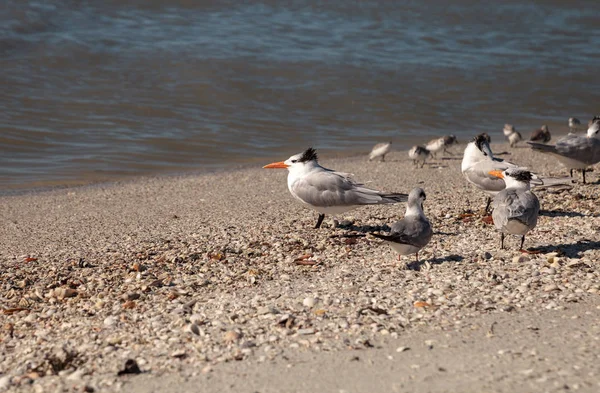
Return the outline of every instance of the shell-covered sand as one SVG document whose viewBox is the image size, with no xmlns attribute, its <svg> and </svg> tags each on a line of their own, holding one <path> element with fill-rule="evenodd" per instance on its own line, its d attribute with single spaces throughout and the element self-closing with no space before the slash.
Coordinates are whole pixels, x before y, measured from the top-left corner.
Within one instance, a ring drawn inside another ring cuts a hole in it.
<svg viewBox="0 0 600 393">
<path fill-rule="evenodd" d="M 407 193 L 416 185 L 426 191 L 425 212 L 434 227 L 433 241 L 420 252 L 421 264 L 412 263 L 414 257 L 404 257 L 400 263 L 392 249 L 366 233 L 381 230 L 404 214 L 405 204 L 363 207 L 338 217 L 341 225 L 335 229 L 329 216 L 320 230 L 313 230 L 318 215 L 295 202 L 286 187 L 287 171 L 251 168 L 208 174 L 139 179 L 135 181 L 0 197 L 0 301 L 3 308 L 0 336 L 0 389 L 33 389 L 37 391 L 106 391 L 133 385 L 137 375 L 118 375 L 130 358 L 142 372 L 156 376 L 174 374 L 203 375 L 224 362 L 274 363 L 285 354 L 357 350 L 394 343 L 418 329 L 453 332 L 465 328 L 463 322 L 499 313 L 516 314 L 544 310 L 563 311 L 574 303 L 588 304 L 594 313 L 600 290 L 600 190 L 597 172 L 588 173 L 588 184 L 575 183 L 570 191 L 536 191 L 542 208 L 537 227 L 526 237 L 525 248 L 542 252 L 528 256 L 518 252 L 519 238 L 507 237 L 507 250 L 499 250 L 500 234 L 480 216 L 486 196 L 465 181 L 460 172 L 463 144 L 453 156 L 429 161 L 423 169 L 415 169 L 405 152 L 391 152 L 384 163 L 367 161 L 367 156 L 319 160 L 323 166 L 354 174 L 354 178 L 378 189 Z M 501 157 L 530 168 L 543 175 L 564 176 L 568 172 L 553 160 L 523 147 L 511 149 L 505 144 L 492 144 L 494 152 L 510 151 Z M 578 386 L 595 386 L 597 376 L 585 375 Z"/>
</svg>

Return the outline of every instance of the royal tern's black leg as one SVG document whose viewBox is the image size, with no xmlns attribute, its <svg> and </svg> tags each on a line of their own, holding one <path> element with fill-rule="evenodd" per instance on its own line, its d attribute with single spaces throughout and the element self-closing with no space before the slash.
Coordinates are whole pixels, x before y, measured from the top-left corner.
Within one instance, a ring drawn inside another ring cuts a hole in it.
<svg viewBox="0 0 600 393">
<path fill-rule="evenodd" d="M 573 175 L 573 170 L 571 167 L 570 172 L 570 176 L 572 179 Z"/>
<path fill-rule="evenodd" d="M 491 197 L 488 197 L 487 200 L 485 211 L 485 213 L 488 213 L 490 205 L 492 201 Z"/>
<path fill-rule="evenodd" d="M 525 235 L 523 235 L 521 239 L 520 251 L 521 250 L 523 250 L 523 246 L 525 238 Z"/>
<path fill-rule="evenodd" d="M 504 249 L 504 239 L 505 235 L 502 231 L 501 233 L 501 249 Z"/>
<path fill-rule="evenodd" d="M 585 176 L 586 172 L 586 169 L 582 169 L 583 179 L 583 184 L 586 184 L 586 180 Z"/>
<path fill-rule="evenodd" d="M 316 224 L 315 229 L 319 229 L 325 217 L 325 214 L 319 214 L 317 223 Z"/>
</svg>

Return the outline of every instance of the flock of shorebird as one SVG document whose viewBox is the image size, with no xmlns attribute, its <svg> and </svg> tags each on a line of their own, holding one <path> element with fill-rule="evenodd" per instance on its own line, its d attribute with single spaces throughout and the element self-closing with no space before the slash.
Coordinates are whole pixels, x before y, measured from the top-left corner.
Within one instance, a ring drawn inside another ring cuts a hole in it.
<svg viewBox="0 0 600 393">
<path fill-rule="evenodd" d="M 364 205 L 388 204 L 408 201 L 404 218 L 392 224 L 390 234 L 371 233 L 376 237 L 382 239 L 400 255 L 415 254 L 418 263 L 418 252 L 429 243 L 433 234 L 432 227 L 423 210 L 426 195 L 423 189 L 415 188 L 408 195 L 403 193 L 387 193 L 369 188 L 353 180 L 350 174 L 327 169 L 319 165 L 316 150 L 310 148 L 283 161 L 269 164 L 263 168 L 285 168 L 289 171 L 287 181 L 289 190 L 293 197 L 319 214 L 315 229 L 320 228 L 326 214 L 337 215 Z M 536 226 L 540 207 L 538 198 L 531 190 L 532 186 L 543 186 L 564 185 L 564 179 L 541 178 L 527 169 L 495 157 L 490 147 L 490 136 L 484 132 L 471 140 L 465 148 L 461 165 L 461 171 L 466 180 L 488 195 L 486 214 L 491 206 L 493 223 L 501 235 L 501 248 L 504 248 L 504 239 L 506 234 L 521 236 L 520 252 L 530 252 L 523 249 L 525 235 Z M 528 143 L 533 150 L 554 155 L 572 174 L 574 168 L 582 171 L 584 185 L 586 168 L 600 162 L 600 115 L 589 121 L 586 135 L 579 135 L 574 132 L 581 123 L 575 118 L 569 118 L 569 134 L 559 139 L 555 145 L 548 145 L 551 135 L 546 125 L 534 131 Z M 423 166 L 426 159 L 440 152 L 446 153 L 448 148 L 458 142 L 454 134 L 431 140 L 426 146 L 415 146 L 409 150 L 409 156 L 415 164 Z M 391 150 L 391 142 L 374 145 L 368 160 L 380 158 L 382 162 Z M 511 124 L 506 124 L 502 131 L 512 147 L 523 139 Z"/>
</svg>

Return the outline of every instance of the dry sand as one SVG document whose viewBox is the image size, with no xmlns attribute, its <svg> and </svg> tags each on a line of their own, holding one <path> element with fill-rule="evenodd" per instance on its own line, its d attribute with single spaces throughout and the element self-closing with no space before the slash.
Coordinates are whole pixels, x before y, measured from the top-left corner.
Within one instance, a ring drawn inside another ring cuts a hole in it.
<svg viewBox="0 0 600 393">
<path fill-rule="evenodd" d="M 600 390 L 599 333 L 600 190 L 596 173 L 588 175 L 589 185 L 575 184 L 572 190 L 559 192 L 537 191 L 543 209 L 537 226 L 524 245 L 543 253 L 525 256 L 518 252 L 518 238 L 508 238 L 508 250 L 499 250 L 499 234 L 477 214 L 486 201 L 483 194 L 466 183 L 460 172 L 460 158 L 437 160 L 415 171 L 405 152 L 392 152 L 384 163 L 367 162 L 367 156 L 321 161 L 322 165 L 351 173 L 374 188 L 406 192 L 418 185 L 427 191 L 425 210 L 436 231 L 433 240 L 420 254 L 423 264 L 398 263 L 392 250 L 364 233 L 383 229 L 403 214 L 405 204 L 360 208 L 340 218 L 342 227 L 334 228 L 328 218 L 321 230 L 312 230 L 317 215 L 295 203 L 286 188 L 286 172 L 253 168 L 210 174 L 142 179 L 128 182 L 0 197 L 0 301 L 4 309 L 0 334 L 0 390 L 65 391 L 307 391 L 488 391 L 493 392 L 574 390 L 594 392 Z M 547 175 L 563 175 L 567 172 L 550 159 L 519 147 L 503 157 Z M 128 359 L 135 360 L 142 374 L 117 375 Z M 494 152 L 508 151 L 507 145 L 494 144 Z M 411 350 L 397 352 L 402 345 Z"/>
</svg>

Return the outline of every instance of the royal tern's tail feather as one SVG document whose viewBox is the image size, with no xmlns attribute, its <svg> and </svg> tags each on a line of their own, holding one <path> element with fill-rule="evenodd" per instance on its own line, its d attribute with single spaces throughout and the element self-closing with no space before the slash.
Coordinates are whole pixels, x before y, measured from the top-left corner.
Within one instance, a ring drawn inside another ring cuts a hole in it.
<svg viewBox="0 0 600 393">
<path fill-rule="evenodd" d="M 552 189 L 553 191 L 564 190 L 573 188 L 573 179 L 569 177 L 559 177 L 561 178 L 553 177 L 544 177 L 539 179 L 543 184 L 534 184 L 532 181 L 532 185 L 537 189 Z"/>
<path fill-rule="evenodd" d="M 375 233 L 369 233 L 372 235 L 377 238 L 387 241 L 399 243 L 409 244 L 409 243 L 408 239 L 402 239 L 402 234 L 395 233 L 391 235 L 386 235 Z"/>
<path fill-rule="evenodd" d="M 381 198 L 382 198 L 378 203 L 382 204 L 391 203 L 405 202 L 409 199 L 407 194 L 397 193 L 388 193 L 386 194 L 380 194 Z"/>
<path fill-rule="evenodd" d="M 552 145 L 548 145 L 539 143 L 533 142 L 528 141 L 527 143 L 530 145 L 533 150 L 538 151 L 545 153 L 557 153 L 556 146 Z"/>
</svg>

